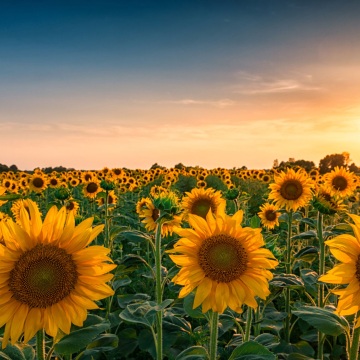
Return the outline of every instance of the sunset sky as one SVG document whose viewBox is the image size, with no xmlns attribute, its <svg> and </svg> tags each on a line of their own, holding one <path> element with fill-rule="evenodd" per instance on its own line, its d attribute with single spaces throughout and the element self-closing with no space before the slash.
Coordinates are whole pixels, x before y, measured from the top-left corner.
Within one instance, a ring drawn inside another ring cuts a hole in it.
<svg viewBox="0 0 360 360">
<path fill-rule="evenodd" d="M 274 159 L 281 161 L 290 158 L 318 161 L 329 154 L 349 152 L 351 160 L 360 166 L 360 0 L 217 0 L 157 0 L 17 1 L 0 1 L 0 163 L 8 165 L 16 164 L 21 170 L 60 165 L 80 169 L 100 169 L 105 166 L 149 169 L 154 162 L 169 168 L 180 162 L 188 166 L 217 167 L 229 168 L 245 166 L 252 169 L 272 167 Z"/>
</svg>

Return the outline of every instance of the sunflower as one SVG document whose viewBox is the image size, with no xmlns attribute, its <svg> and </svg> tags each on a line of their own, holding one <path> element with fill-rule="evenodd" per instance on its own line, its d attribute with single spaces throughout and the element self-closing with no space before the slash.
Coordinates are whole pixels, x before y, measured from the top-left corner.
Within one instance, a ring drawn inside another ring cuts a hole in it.
<svg viewBox="0 0 360 360">
<path fill-rule="evenodd" d="M 85 183 L 83 188 L 83 192 L 85 196 L 91 199 L 94 199 L 96 196 L 101 190 L 101 188 L 98 180 L 96 179 L 97 180 L 92 180 L 89 182 Z"/>
<path fill-rule="evenodd" d="M 347 234 L 343 234 L 325 242 L 330 248 L 330 250 L 334 257 L 342 263 L 335 266 L 335 267 L 319 278 L 319 281 L 334 284 L 348 284 L 347 288 L 332 291 L 337 295 L 340 295 L 336 311 L 340 315 L 347 315 L 356 314 L 360 309 L 360 216 L 351 214 L 349 215 L 356 225 L 351 224 L 355 236 Z M 360 316 L 357 320 L 355 327 L 360 327 Z"/>
<path fill-rule="evenodd" d="M 49 187 L 54 188 L 56 188 L 60 186 L 60 182 L 57 176 L 51 176 L 49 179 Z"/>
<path fill-rule="evenodd" d="M 275 183 L 269 185 L 271 191 L 268 197 L 269 199 L 273 199 L 280 208 L 285 207 L 287 211 L 291 210 L 295 211 L 299 208 L 307 205 L 307 203 L 311 200 L 312 196 L 313 183 L 307 174 L 307 173 L 301 170 L 296 172 L 292 169 L 289 169 L 285 172 L 281 171 L 279 175 L 274 178 Z"/>
<path fill-rule="evenodd" d="M 84 183 L 88 183 L 89 182 L 97 179 L 97 178 L 94 172 L 90 171 L 85 171 L 81 173 L 81 178 Z"/>
<path fill-rule="evenodd" d="M 32 214 L 30 212 L 30 203 L 32 203 L 32 207 L 36 210 L 34 210 L 39 216 L 41 215 L 37 204 L 31 200 L 29 199 L 20 200 L 22 199 L 16 201 L 12 204 L 11 211 L 15 220 L 17 224 L 20 224 L 21 216 L 21 209 L 25 209 L 28 213 L 28 214 L 31 218 Z"/>
<path fill-rule="evenodd" d="M 226 204 L 226 200 L 221 197 L 220 191 L 216 191 L 212 188 L 206 188 L 208 189 L 201 188 L 197 189 L 195 188 L 190 192 L 186 192 L 186 196 L 182 199 L 182 207 L 184 210 L 184 217 L 190 214 L 194 214 L 200 216 L 205 219 L 207 214 L 210 209 L 216 215 L 220 210 L 225 210 Z"/>
<path fill-rule="evenodd" d="M 29 186 L 30 190 L 35 191 L 33 192 L 39 193 L 43 192 L 47 187 L 48 183 L 48 180 L 46 175 L 40 172 L 35 172 L 29 179 Z"/>
<path fill-rule="evenodd" d="M 10 220 L 5 223 L 1 223 L 5 244 L 0 246 L 0 301 L 2 309 L 0 317 L 0 326 L 6 325 L 4 332 L 2 346 L 6 347 L 10 337 L 13 345 L 23 333 L 25 344 L 35 335 L 38 330 L 44 329 L 48 335 L 55 337 L 59 329 L 67 335 L 70 331 L 71 323 L 81 327 L 87 316 L 87 310 L 98 308 L 96 301 L 113 295 L 113 291 L 106 283 L 114 276 L 108 273 L 116 267 L 108 256 L 109 250 L 101 246 L 94 246 L 86 248 L 103 229 L 103 224 L 92 229 L 93 218 L 87 219 L 77 226 L 71 213 L 67 216 L 65 206 L 59 211 L 54 205 L 47 214 L 43 222 L 32 201 L 28 201 L 31 218 L 25 209 L 20 210 L 20 226 Z"/>
<path fill-rule="evenodd" d="M 315 209 L 317 209 L 320 213 L 328 215 L 333 215 L 338 212 L 345 211 L 345 204 L 344 206 L 343 201 L 340 197 L 336 196 L 333 196 L 328 192 L 326 188 L 322 187 L 320 187 L 316 193 L 312 201 L 312 203 Z"/>
<path fill-rule="evenodd" d="M 211 310 L 221 313 L 228 307 L 237 312 L 241 312 L 241 306 L 245 304 L 253 308 L 257 307 L 255 296 L 265 299 L 270 294 L 268 282 L 273 276 L 269 269 L 275 268 L 278 262 L 269 250 L 262 248 L 264 242 L 260 229 L 244 228 L 239 225 L 242 221 L 243 211 L 239 211 L 232 216 L 227 216 L 224 211 L 218 213 L 216 219 L 210 210 L 204 220 L 201 216 L 189 214 L 189 223 L 193 229 L 177 228 L 173 231 L 182 237 L 169 252 L 173 262 L 181 267 L 180 272 L 171 280 L 176 284 L 183 286 L 179 294 L 180 299 L 186 296 L 196 288 L 193 309 L 202 304 L 202 313 Z"/>
<path fill-rule="evenodd" d="M 145 226 L 146 230 L 152 232 L 156 230 L 157 225 L 156 221 L 160 216 L 160 212 L 159 208 L 155 206 L 154 202 L 162 196 L 163 198 L 169 194 L 167 193 L 162 193 L 157 197 L 152 200 L 149 198 L 143 198 L 138 202 L 136 206 L 136 210 L 140 218 L 143 218 L 142 222 Z M 174 215 L 172 219 L 167 221 L 162 224 L 161 231 L 162 236 L 172 235 L 174 227 L 179 226 L 182 220 L 182 215 Z"/>
<path fill-rule="evenodd" d="M 74 217 L 75 216 L 76 216 L 80 207 L 78 202 L 71 198 L 66 201 L 65 205 L 67 213 L 72 212 Z"/>
<path fill-rule="evenodd" d="M 278 219 L 280 215 L 278 207 L 276 205 L 268 203 L 264 203 L 260 208 L 261 212 L 258 212 L 258 216 L 260 217 L 262 225 L 266 227 L 268 229 L 273 229 L 276 227 L 274 226 L 279 226 L 279 223 Z"/>
<path fill-rule="evenodd" d="M 1 186 L 0 187 L 0 196 L 4 195 L 6 191 L 6 188 L 5 188 Z M 8 202 L 6 201 L 4 201 L 0 200 L 0 206 L 1 206 L 6 203 Z"/>
<path fill-rule="evenodd" d="M 3 222 L 5 222 L 11 218 L 5 213 L 1 212 L 0 213 L 0 223 Z M 0 227 L 0 243 L 3 243 L 3 236 L 1 226 Z"/>
<path fill-rule="evenodd" d="M 112 190 L 108 192 L 108 205 L 116 205 L 118 199 L 114 191 L 115 190 Z M 105 199 L 106 195 L 102 196 L 96 200 L 99 207 L 105 204 Z"/>
<path fill-rule="evenodd" d="M 353 173 L 348 171 L 343 167 L 335 167 L 335 169 L 329 173 L 325 174 L 325 180 L 324 185 L 327 189 L 331 196 L 338 195 L 336 196 L 344 197 L 352 195 L 355 190 L 356 186 L 355 177 Z"/>
</svg>

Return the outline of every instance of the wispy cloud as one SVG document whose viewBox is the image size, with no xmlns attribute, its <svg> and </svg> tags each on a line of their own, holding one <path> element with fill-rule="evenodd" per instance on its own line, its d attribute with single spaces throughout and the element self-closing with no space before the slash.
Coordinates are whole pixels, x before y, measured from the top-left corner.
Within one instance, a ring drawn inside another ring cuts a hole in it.
<svg viewBox="0 0 360 360">
<path fill-rule="evenodd" d="M 243 71 L 239 71 L 236 75 L 240 83 L 232 87 L 233 92 L 245 95 L 270 94 L 311 91 L 324 91 L 325 89 L 314 81 L 313 76 L 308 74 L 296 74 L 292 73 L 277 77 L 271 76 L 265 76 L 257 74 L 254 74 Z"/>
<path fill-rule="evenodd" d="M 223 99 L 213 100 L 201 100 L 197 99 L 185 98 L 186 99 L 160 101 L 157 103 L 164 104 L 175 104 L 189 106 L 195 105 L 193 106 L 202 105 L 223 108 L 235 105 L 236 101 L 227 98 Z"/>
</svg>

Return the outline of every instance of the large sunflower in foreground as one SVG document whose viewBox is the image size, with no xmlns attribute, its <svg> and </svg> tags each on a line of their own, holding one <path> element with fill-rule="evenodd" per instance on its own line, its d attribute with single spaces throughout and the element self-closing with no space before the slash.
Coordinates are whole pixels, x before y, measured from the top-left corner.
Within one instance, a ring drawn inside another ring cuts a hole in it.
<svg viewBox="0 0 360 360">
<path fill-rule="evenodd" d="M 318 281 L 334 284 L 349 284 L 346 288 L 338 290 L 334 290 L 333 293 L 340 295 L 337 307 L 337 313 L 340 315 L 347 315 L 356 314 L 360 309 L 360 216 L 349 214 L 356 225 L 351 225 L 355 236 L 343 234 L 325 242 L 330 248 L 330 250 L 334 257 L 342 263 L 337 265 L 326 274 L 320 277 Z M 360 318 L 357 319 L 356 327 L 360 327 Z"/>
<path fill-rule="evenodd" d="M 245 304 L 253 308 L 257 307 L 255 296 L 265 299 L 270 294 L 268 282 L 273 276 L 269 269 L 275 268 L 278 262 L 270 251 L 264 248 L 264 242 L 260 229 L 244 228 L 239 225 L 242 220 L 242 210 L 230 217 L 223 212 L 215 218 L 210 210 L 205 219 L 195 215 L 189 215 L 189 223 L 193 229 L 177 228 L 173 231 L 182 237 L 169 252 L 173 262 L 182 268 L 172 280 L 175 284 L 183 285 L 178 297 L 183 298 L 196 288 L 196 292 L 193 307 L 195 308 L 202 304 L 202 311 L 205 312 L 211 309 L 222 314 L 228 306 L 236 312 L 241 312 L 241 306 Z"/>
<path fill-rule="evenodd" d="M 6 191 L 6 188 L 5 188 L 1 186 L 0 187 L 0 196 L 4 195 Z M 8 202 L 6 201 L 4 201 L 0 200 L 0 206 L 1 206 L 6 203 Z"/>
<path fill-rule="evenodd" d="M 356 188 L 356 178 L 353 173 L 348 171 L 343 167 L 335 167 L 335 169 L 329 173 L 325 174 L 325 180 L 324 185 L 331 196 L 337 196 L 344 197 L 352 195 Z"/>
<path fill-rule="evenodd" d="M 313 181 L 304 171 L 300 170 L 296 172 L 292 169 L 288 169 L 286 172 L 282 171 L 274 179 L 275 183 L 268 185 L 271 191 L 268 197 L 269 199 L 273 199 L 280 208 L 285 207 L 287 211 L 291 210 L 295 211 L 299 208 L 307 205 L 312 198 Z"/>
<path fill-rule="evenodd" d="M 195 188 L 190 192 L 186 192 L 186 196 L 182 200 L 182 207 L 184 210 L 184 214 L 185 220 L 189 214 L 192 214 L 200 216 L 205 219 L 208 212 L 211 208 L 212 213 L 216 215 L 218 212 L 225 211 L 226 204 L 226 200 L 221 196 L 221 192 L 211 188 L 204 189 L 203 187 L 199 188 Z"/>
<path fill-rule="evenodd" d="M 20 212 L 20 221 L 19 225 L 10 220 L 1 224 L 5 245 L 0 244 L 0 302 L 1 308 L 0 327 L 6 324 L 2 343 L 3 349 L 7 344 L 10 338 L 13 345 L 24 333 L 24 343 L 28 342 L 38 330 L 45 329 L 46 333 L 52 337 L 56 336 L 59 329 L 67 335 L 70 331 L 71 323 L 81 327 L 87 316 L 87 310 L 99 308 L 94 301 L 113 295 L 113 290 L 105 283 L 112 279 L 113 275 L 108 272 L 115 268 L 108 256 L 109 249 L 99 246 L 87 247 L 102 230 L 103 225 L 92 228 L 93 217 L 88 219 L 76 226 L 71 212 L 67 217 L 65 206 L 59 212 L 55 205 L 51 208 L 43 222 L 33 202 L 29 200 L 29 214 L 23 207 Z"/>
</svg>

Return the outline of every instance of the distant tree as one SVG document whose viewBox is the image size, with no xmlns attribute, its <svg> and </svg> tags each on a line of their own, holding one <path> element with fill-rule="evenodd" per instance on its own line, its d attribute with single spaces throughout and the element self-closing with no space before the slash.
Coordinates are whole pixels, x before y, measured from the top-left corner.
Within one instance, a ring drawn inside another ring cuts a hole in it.
<svg viewBox="0 0 360 360">
<path fill-rule="evenodd" d="M 278 169 L 281 170 L 288 168 L 300 167 L 304 169 L 308 172 L 313 168 L 315 167 L 315 163 L 313 161 L 301 160 L 297 160 L 295 161 L 294 159 L 290 158 L 289 161 L 281 161 L 279 165 L 278 163 Z"/>
<path fill-rule="evenodd" d="M 166 169 L 166 167 L 162 166 L 157 163 L 153 164 L 150 168 L 151 169 L 155 169 L 159 168 L 162 169 Z"/>
<path fill-rule="evenodd" d="M 15 165 L 11 165 L 9 168 L 10 170 L 14 172 L 18 171 L 18 167 Z"/>
<path fill-rule="evenodd" d="M 356 166 L 355 163 L 352 163 L 349 167 L 349 171 L 353 172 L 357 174 L 359 174 L 360 172 L 360 167 Z"/>
<path fill-rule="evenodd" d="M 47 174 L 51 173 L 51 172 L 55 171 L 60 173 L 61 172 L 65 172 L 70 170 L 65 167 L 61 166 L 56 166 L 58 167 L 50 167 L 42 168 L 41 171 Z"/>
<path fill-rule="evenodd" d="M 325 156 L 323 159 L 320 160 L 319 165 L 319 170 L 320 174 L 324 174 L 333 170 L 336 166 L 340 167 L 341 166 L 345 166 L 346 164 L 346 159 L 344 155 L 345 154 L 333 154 Z"/>
<path fill-rule="evenodd" d="M 174 168 L 177 169 L 181 170 L 186 168 L 186 166 L 181 163 L 179 163 L 175 165 Z"/>
<path fill-rule="evenodd" d="M 296 160 L 294 163 L 295 166 L 299 166 L 303 168 L 308 172 L 309 172 L 315 167 L 315 163 L 313 161 L 301 160 Z"/>
<path fill-rule="evenodd" d="M 9 167 L 7 165 L 1 164 L 0 165 L 0 172 L 5 172 L 9 171 Z"/>
</svg>

